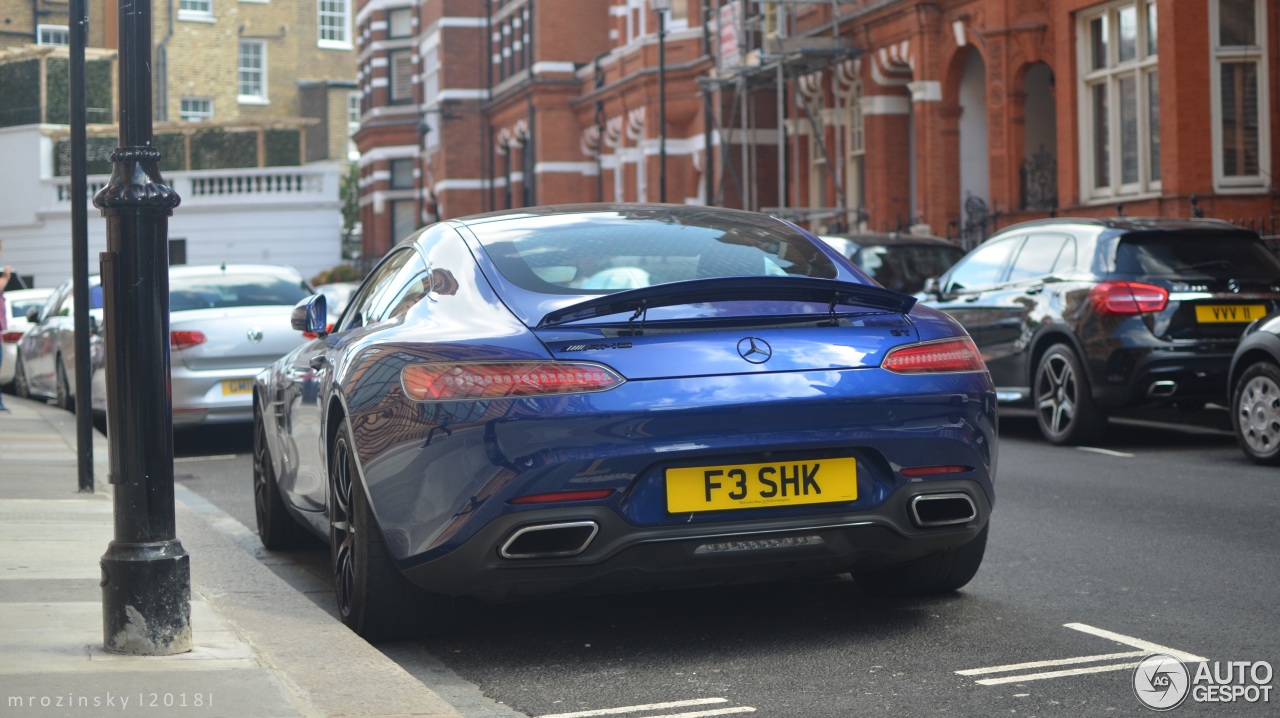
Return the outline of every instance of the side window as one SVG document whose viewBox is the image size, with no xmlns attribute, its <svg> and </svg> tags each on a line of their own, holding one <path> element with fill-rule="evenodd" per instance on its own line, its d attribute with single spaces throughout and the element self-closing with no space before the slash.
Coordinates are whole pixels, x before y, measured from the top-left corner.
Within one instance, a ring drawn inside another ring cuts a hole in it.
<svg viewBox="0 0 1280 718">
<path fill-rule="evenodd" d="M 1077 257 L 1076 238 L 1067 235 L 1061 252 L 1052 270 L 1053 273 L 1060 274 L 1074 270 L 1076 265 Z"/>
<path fill-rule="evenodd" d="M 412 248 L 406 248 L 395 253 L 388 257 L 374 271 L 352 299 L 343 317 L 339 331 L 364 326 L 377 321 L 376 306 L 377 301 L 394 279 L 399 269 L 417 254 Z"/>
<path fill-rule="evenodd" d="M 399 316 L 407 312 L 412 306 L 425 297 L 431 288 L 431 276 L 426 263 L 415 250 L 410 260 L 401 267 L 388 286 L 388 290 L 377 299 L 374 313 L 379 321 Z"/>
<path fill-rule="evenodd" d="M 1067 241 L 1067 237 L 1060 235 L 1031 234 L 1023 244 L 1011 268 L 1008 281 L 1015 282 L 1046 276 L 1052 272 Z"/>
<path fill-rule="evenodd" d="M 952 270 L 945 289 L 949 293 L 972 290 L 993 285 L 1000 281 L 1011 254 L 1021 241 L 1023 236 L 1018 236 L 997 240 L 980 247 L 959 262 Z"/>
</svg>

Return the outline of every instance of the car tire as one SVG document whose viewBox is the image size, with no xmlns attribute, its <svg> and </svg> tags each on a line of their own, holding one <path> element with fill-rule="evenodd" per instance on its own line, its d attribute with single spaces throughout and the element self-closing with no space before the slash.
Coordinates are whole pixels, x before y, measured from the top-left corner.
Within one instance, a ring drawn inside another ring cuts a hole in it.
<svg viewBox="0 0 1280 718">
<path fill-rule="evenodd" d="M 1106 427 L 1107 415 L 1093 400 L 1090 383 L 1082 365 L 1073 349 L 1065 344 L 1054 344 L 1042 355 L 1036 368 L 1032 394 L 1037 422 L 1044 438 L 1056 445 L 1077 445 L 1092 442 L 1101 436 Z"/>
<path fill-rule="evenodd" d="M 1233 389 L 1231 400 L 1234 433 L 1240 447 L 1247 457 L 1256 463 L 1266 465 L 1280 465 L 1280 367 L 1270 362 L 1263 361 L 1250 365 L 1242 372 Z"/>
<path fill-rule="evenodd" d="M 253 485 L 257 531 L 264 548 L 271 550 L 284 550 L 309 545 L 314 537 L 288 512 L 277 482 L 266 437 L 266 428 L 259 411 L 255 410 L 254 414 Z"/>
<path fill-rule="evenodd" d="M 30 397 L 30 392 L 29 383 L 26 376 L 25 367 L 21 352 L 17 352 L 15 363 L 15 371 L 13 381 L 13 389 L 14 395 L 20 398 L 26 399 Z"/>
<path fill-rule="evenodd" d="M 875 596 L 894 597 L 952 592 L 961 588 L 970 582 L 979 569 L 984 558 L 990 522 L 967 544 L 938 552 L 906 564 L 853 574 L 855 580 L 864 591 Z"/>
<path fill-rule="evenodd" d="M 451 622 L 452 600 L 447 597 L 426 593 L 409 582 L 394 563 L 370 506 L 360 478 L 353 449 L 354 441 L 348 420 L 344 419 L 331 445 L 329 481 L 330 541 L 336 595 L 340 617 L 347 626 L 368 641 L 414 637 L 438 632 Z"/>
<path fill-rule="evenodd" d="M 71 412 L 75 412 L 75 400 L 72 396 L 64 363 L 61 356 L 58 356 L 56 363 L 56 375 L 55 400 L 58 407 Z"/>
</svg>

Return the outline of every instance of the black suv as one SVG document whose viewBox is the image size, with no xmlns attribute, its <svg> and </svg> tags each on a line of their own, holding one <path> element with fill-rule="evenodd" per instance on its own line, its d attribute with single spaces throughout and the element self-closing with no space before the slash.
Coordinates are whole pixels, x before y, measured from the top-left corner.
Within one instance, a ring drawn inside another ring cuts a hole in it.
<svg viewBox="0 0 1280 718">
<path fill-rule="evenodd" d="M 1280 308 L 1280 262 L 1257 234 L 1218 220 L 1113 218 L 1109 219 L 1065 218 L 1029 222 L 1006 228 L 970 252 L 937 281 L 928 283 L 920 299 L 952 315 L 964 325 L 984 355 L 1001 401 L 1031 404 L 1045 438 L 1056 444 L 1088 443 L 1102 433 L 1110 409 L 1167 402 L 1192 410 L 1226 395 L 1228 367 L 1243 330 L 1250 322 Z"/>
</svg>

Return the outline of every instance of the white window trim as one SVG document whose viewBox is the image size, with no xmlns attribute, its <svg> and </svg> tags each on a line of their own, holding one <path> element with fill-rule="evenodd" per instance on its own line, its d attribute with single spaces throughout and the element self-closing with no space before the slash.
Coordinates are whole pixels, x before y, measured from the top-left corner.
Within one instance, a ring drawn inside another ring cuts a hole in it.
<svg viewBox="0 0 1280 718">
<path fill-rule="evenodd" d="M 1272 61 L 1268 54 L 1267 40 L 1268 34 L 1267 2 L 1255 0 L 1255 28 L 1257 44 L 1251 48 L 1223 48 L 1219 47 L 1219 0 L 1209 0 L 1209 59 L 1212 160 L 1215 192 L 1226 194 L 1251 194 L 1270 189 L 1271 162 L 1270 129 L 1271 125 L 1268 70 Z M 1258 84 L 1258 113 L 1259 175 L 1225 177 L 1222 149 L 1222 125 L 1220 68 L 1223 60 L 1239 60 L 1243 59 L 1256 60 Z"/>
<path fill-rule="evenodd" d="M 65 25 L 37 24 L 37 39 L 41 41 L 38 44 L 48 46 L 65 46 L 70 44 L 69 31 L 69 26 Z M 68 38 L 68 43 L 65 45 L 54 43 L 43 43 L 43 35 L 46 30 L 53 32 L 65 32 Z"/>
<path fill-rule="evenodd" d="M 262 94 L 258 95 L 249 95 L 237 94 L 237 100 L 238 104 L 255 105 L 270 105 L 268 97 L 268 50 L 266 40 L 240 39 L 237 48 L 236 82 L 238 92 L 240 80 L 239 75 L 241 68 L 239 60 L 240 45 L 247 43 L 256 43 L 262 48 L 261 56 L 262 62 L 260 83 Z"/>
<path fill-rule="evenodd" d="M 319 33 L 324 29 L 324 25 L 320 22 L 321 16 L 320 5 L 317 1 L 317 47 L 324 49 L 349 50 L 354 49 L 352 38 L 352 0 L 343 0 L 343 16 L 344 28 L 343 32 L 345 40 L 324 39 L 319 37 Z"/>
<path fill-rule="evenodd" d="M 207 0 L 208 10 L 198 10 L 178 8 L 177 13 L 177 20 L 182 21 L 205 22 L 215 22 L 213 11 L 213 0 Z"/>
<path fill-rule="evenodd" d="M 186 121 L 194 122 L 212 120 L 215 116 L 215 110 L 212 98 L 204 97 L 181 97 L 179 104 L 179 118 Z M 181 103 L 185 101 L 199 101 L 208 103 L 208 112 L 207 116 L 202 116 L 194 120 L 182 117 L 183 112 L 181 108 Z"/>
<path fill-rule="evenodd" d="M 1137 12 L 1137 58 L 1122 63 L 1118 62 L 1119 44 L 1119 24 L 1113 11 L 1125 5 L 1134 5 L 1136 10 L 1145 5 L 1156 5 L 1155 0 L 1120 0 L 1079 13 L 1076 18 L 1077 96 L 1077 130 L 1079 142 L 1079 190 L 1082 204 L 1102 204 L 1160 197 L 1162 185 L 1160 177 L 1151 177 L 1150 144 L 1150 118 L 1147 104 L 1149 75 L 1152 70 L 1159 72 L 1159 54 L 1152 56 L 1144 54 L 1147 44 L 1147 27 L 1143 13 Z M 1118 78 L 1132 74 L 1136 81 L 1138 125 L 1138 182 L 1123 183 Z M 1109 168 L 1110 186 L 1103 188 L 1095 187 L 1095 139 L 1093 135 L 1093 106 L 1091 88 L 1100 81 L 1107 85 Z M 1105 69 L 1093 70 L 1090 23 L 1104 14 L 1107 18 L 1107 63 Z"/>
</svg>

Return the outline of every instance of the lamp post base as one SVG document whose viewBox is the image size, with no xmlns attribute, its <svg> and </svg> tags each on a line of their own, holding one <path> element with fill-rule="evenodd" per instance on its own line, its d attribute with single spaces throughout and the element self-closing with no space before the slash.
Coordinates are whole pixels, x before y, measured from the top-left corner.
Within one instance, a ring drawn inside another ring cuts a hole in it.
<svg viewBox="0 0 1280 718">
<path fill-rule="evenodd" d="M 190 621 L 190 558 L 177 539 L 168 541 L 137 544 L 112 542 L 101 559 L 103 604 L 104 650 L 114 653 L 157 656 L 180 654 L 192 650 Z"/>
</svg>

